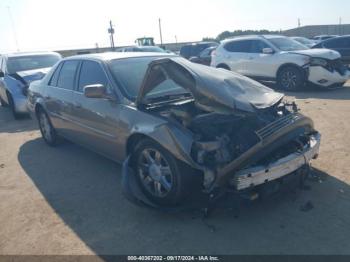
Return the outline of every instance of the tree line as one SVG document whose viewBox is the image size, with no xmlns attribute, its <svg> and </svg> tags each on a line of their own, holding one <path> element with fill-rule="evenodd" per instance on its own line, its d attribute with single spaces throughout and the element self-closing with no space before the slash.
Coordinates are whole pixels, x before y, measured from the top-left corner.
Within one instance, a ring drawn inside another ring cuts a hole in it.
<svg viewBox="0 0 350 262">
<path fill-rule="evenodd" d="M 279 34 L 282 32 L 280 31 L 259 30 L 236 30 L 234 31 L 225 31 L 219 34 L 216 38 L 209 37 L 205 37 L 204 36 L 203 41 L 213 41 L 220 42 L 220 41 L 225 39 L 230 38 L 237 36 L 246 35 L 273 34 Z"/>
</svg>

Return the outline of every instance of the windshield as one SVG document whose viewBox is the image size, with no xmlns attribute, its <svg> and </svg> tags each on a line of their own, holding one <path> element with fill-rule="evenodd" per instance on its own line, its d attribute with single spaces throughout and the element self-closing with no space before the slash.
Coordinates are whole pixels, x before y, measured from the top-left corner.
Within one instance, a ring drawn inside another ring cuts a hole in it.
<svg viewBox="0 0 350 262">
<path fill-rule="evenodd" d="M 61 59 L 58 55 L 34 55 L 32 56 L 27 56 L 9 57 L 7 63 L 7 70 L 9 74 L 12 74 L 18 72 L 32 70 L 36 69 L 52 67 L 52 66 Z"/>
<path fill-rule="evenodd" d="M 167 56 L 162 56 L 160 57 L 141 57 L 122 59 L 118 59 L 110 61 L 109 66 L 111 72 L 114 78 L 121 90 L 130 100 L 135 101 L 137 96 L 139 92 L 144 78 L 149 65 L 153 60 L 161 58 L 167 58 Z M 152 91 L 147 94 L 145 98 L 147 99 L 151 99 L 159 97 L 184 94 L 184 93 L 189 93 L 183 89 L 183 88 L 170 79 L 164 74 L 161 71 L 157 78 L 157 82 Z"/>
<path fill-rule="evenodd" d="M 272 38 L 268 40 L 279 49 L 282 51 L 293 51 L 309 49 L 308 47 L 296 41 L 289 38 L 283 37 L 279 37 L 281 38 Z"/>
<path fill-rule="evenodd" d="M 314 42 L 306 38 L 295 38 L 293 39 L 301 43 L 306 45 L 309 44 L 313 44 Z"/>
</svg>

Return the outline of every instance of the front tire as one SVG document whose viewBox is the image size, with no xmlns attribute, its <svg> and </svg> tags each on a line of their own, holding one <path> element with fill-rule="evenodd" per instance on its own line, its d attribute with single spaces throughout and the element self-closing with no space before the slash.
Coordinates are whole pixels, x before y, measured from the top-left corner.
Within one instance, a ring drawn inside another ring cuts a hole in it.
<svg viewBox="0 0 350 262">
<path fill-rule="evenodd" d="M 173 206 L 179 204 L 188 196 L 191 183 L 191 169 L 183 163 L 176 159 L 166 150 L 157 143 L 150 139 L 143 139 L 138 143 L 132 156 L 132 166 L 135 172 L 139 184 L 142 190 L 147 197 L 154 202 L 162 206 Z"/>
<path fill-rule="evenodd" d="M 286 66 L 279 71 L 277 77 L 277 84 L 280 89 L 286 91 L 296 91 L 300 89 L 305 83 L 301 70 L 293 66 Z"/>
<path fill-rule="evenodd" d="M 47 114 L 43 109 L 39 109 L 37 115 L 40 131 L 45 142 L 50 146 L 56 146 L 58 143 L 59 138 L 56 131 L 52 125 L 50 120 Z"/>
</svg>

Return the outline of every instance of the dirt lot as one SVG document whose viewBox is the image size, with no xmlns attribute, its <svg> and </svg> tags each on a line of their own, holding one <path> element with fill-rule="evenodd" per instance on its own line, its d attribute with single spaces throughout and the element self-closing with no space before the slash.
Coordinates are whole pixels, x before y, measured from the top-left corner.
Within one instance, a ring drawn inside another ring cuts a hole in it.
<svg viewBox="0 0 350 262">
<path fill-rule="evenodd" d="M 310 181 L 311 190 L 298 190 L 296 194 L 291 193 L 277 196 L 266 201 L 243 207 L 239 218 L 234 218 L 231 210 L 221 210 L 205 221 L 196 213 L 165 214 L 134 206 L 121 196 L 120 175 L 120 166 L 96 154 L 70 143 L 66 143 L 56 148 L 47 147 L 41 138 L 35 122 L 29 119 L 13 120 L 8 110 L 0 107 L 0 254 L 173 254 L 350 254 L 350 138 L 350 87 L 339 90 L 323 92 L 313 91 L 293 94 L 305 114 L 313 118 L 317 128 L 323 136 L 320 158 L 313 162 L 314 172 L 320 175 L 319 181 Z M 299 208 L 309 201 L 313 204 L 313 208 L 305 213 Z"/>
</svg>

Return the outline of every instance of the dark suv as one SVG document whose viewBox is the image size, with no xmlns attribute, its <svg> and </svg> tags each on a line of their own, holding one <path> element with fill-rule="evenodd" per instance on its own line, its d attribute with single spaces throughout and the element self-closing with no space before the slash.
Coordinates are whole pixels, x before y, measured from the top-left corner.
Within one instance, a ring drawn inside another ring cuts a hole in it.
<svg viewBox="0 0 350 262">
<path fill-rule="evenodd" d="M 346 35 L 348 36 L 344 36 L 332 38 L 319 43 L 312 48 L 324 48 L 331 49 L 337 51 L 342 55 L 341 60 L 346 64 L 350 64 L 350 35 Z"/>
<path fill-rule="evenodd" d="M 192 57 L 198 57 L 201 52 L 205 49 L 209 47 L 216 46 L 218 46 L 218 43 L 214 42 L 201 42 L 192 44 L 188 45 L 185 45 L 181 48 L 180 53 L 181 56 L 187 59 L 191 58 Z"/>
</svg>

